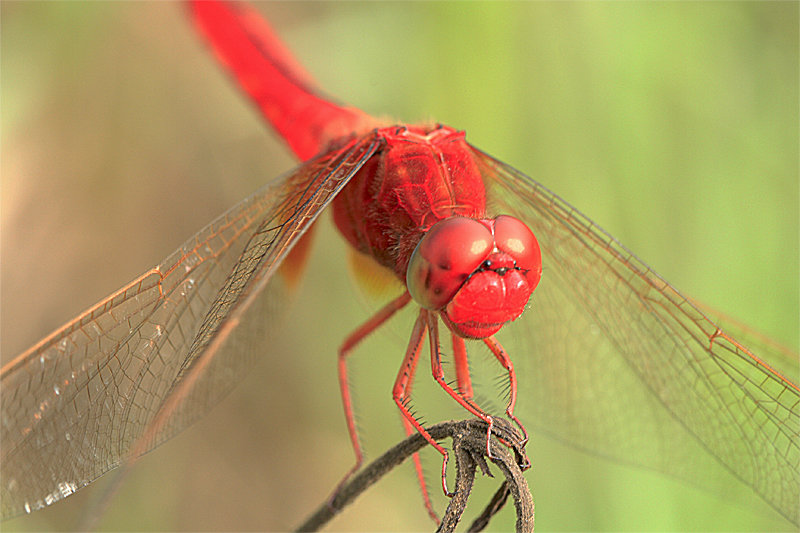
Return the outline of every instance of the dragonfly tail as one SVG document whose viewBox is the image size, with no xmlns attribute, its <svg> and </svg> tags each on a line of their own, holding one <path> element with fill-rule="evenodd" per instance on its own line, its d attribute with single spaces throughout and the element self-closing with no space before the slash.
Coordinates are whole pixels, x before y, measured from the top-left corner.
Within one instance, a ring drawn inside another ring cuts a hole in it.
<svg viewBox="0 0 800 533">
<path fill-rule="evenodd" d="M 194 22 L 205 37 L 219 60 L 229 69 L 240 85 L 265 117 L 286 141 L 294 153 L 304 162 L 325 149 L 330 142 L 345 136 L 364 133 L 378 126 L 378 121 L 356 108 L 342 106 L 320 96 L 312 79 L 294 58 L 260 14 L 249 6 L 221 1 L 190 0 L 189 4 Z"/>
</svg>

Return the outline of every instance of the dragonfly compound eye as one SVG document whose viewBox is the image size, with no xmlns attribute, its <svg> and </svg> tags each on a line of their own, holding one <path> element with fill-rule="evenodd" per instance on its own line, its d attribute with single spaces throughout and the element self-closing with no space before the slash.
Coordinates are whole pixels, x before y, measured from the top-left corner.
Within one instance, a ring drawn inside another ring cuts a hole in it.
<svg viewBox="0 0 800 533">
<path fill-rule="evenodd" d="M 463 217 L 453 217 L 441 221 L 432 226 L 419 242 L 409 262 L 406 279 L 408 290 L 415 301 L 424 308 L 434 310 L 442 309 L 452 298 L 472 273 L 479 269 L 494 248 L 494 240 L 490 229 L 483 223 L 477 220 Z"/>
<path fill-rule="evenodd" d="M 541 278 L 541 254 L 538 242 L 529 228 L 519 220 L 511 216 L 503 215 L 494 219 L 481 221 L 493 231 L 492 251 L 482 263 L 478 271 L 471 275 L 446 304 L 441 316 L 451 331 L 463 337 L 477 339 L 485 338 L 494 334 L 506 323 L 514 320 L 522 314 L 533 291 Z"/>
<path fill-rule="evenodd" d="M 526 278 L 530 286 L 530 291 L 534 290 L 540 281 L 542 270 L 541 252 L 537 239 L 527 225 L 518 219 L 508 215 L 500 215 L 494 219 L 494 239 L 498 250 L 505 252 L 514 259 L 514 268 L 520 270 Z"/>
</svg>

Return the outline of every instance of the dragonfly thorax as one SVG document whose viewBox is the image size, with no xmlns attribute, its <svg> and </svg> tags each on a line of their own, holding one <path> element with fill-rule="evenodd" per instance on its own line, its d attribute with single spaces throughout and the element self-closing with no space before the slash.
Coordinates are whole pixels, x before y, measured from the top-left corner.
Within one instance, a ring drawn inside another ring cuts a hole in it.
<svg viewBox="0 0 800 533">
<path fill-rule="evenodd" d="M 425 231 L 439 221 L 456 216 L 482 218 L 485 212 L 485 188 L 471 148 L 466 142 L 464 133 L 448 126 L 395 126 L 377 129 L 373 133 L 382 144 L 382 148 L 359 170 L 344 189 L 333 201 L 334 222 L 347 241 L 358 250 L 369 255 L 383 266 L 391 269 L 401 280 L 405 280 L 408 261 Z"/>
</svg>

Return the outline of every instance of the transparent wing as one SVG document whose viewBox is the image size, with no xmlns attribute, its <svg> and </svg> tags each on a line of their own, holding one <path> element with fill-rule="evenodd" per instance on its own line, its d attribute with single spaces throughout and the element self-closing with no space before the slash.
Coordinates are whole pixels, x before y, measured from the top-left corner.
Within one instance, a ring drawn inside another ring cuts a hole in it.
<svg viewBox="0 0 800 533">
<path fill-rule="evenodd" d="M 159 265 L 71 321 L 5 366 L 0 376 L 0 469 L 2 473 L 0 496 L 3 519 L 49 505 L 88 484 L 129 457 L 139 456 L 188 426 L 223 398 L 246 372 L 254 356 L 269 356 L 268 328 L 276 326 L 273 316 L 246 317 L 255 304 L 264 312 L 274 312 L 282 285 L 270 280 L 291 247 L 359 167 L 376 151 L 377 143 L 369 135 L 343 149 L 314 160 L 256 192 L 196 234 Z"/>
<path fill-rule="evenodd" d="M 491 202 L 490 211 L 513 214 L 527 223 L 540 241 L 545 271 L 523 318 L 505 328 L 499 337 L 513 358 L 519 374 L 520 394 L 517 414 L 525 423 L 581 449 L 622 462 L 652 468 L 702 486 L 708 473 L 702 462 L 711 456 L 795 524 L 800 521 L 800 395 L 799 387 L 764 362 L 773 360 L 786 375 L 798 376 L 798 359 L 768 344 L 736 340 L 602 229 L 536 182 L 476 149 Z"/>
</svg>

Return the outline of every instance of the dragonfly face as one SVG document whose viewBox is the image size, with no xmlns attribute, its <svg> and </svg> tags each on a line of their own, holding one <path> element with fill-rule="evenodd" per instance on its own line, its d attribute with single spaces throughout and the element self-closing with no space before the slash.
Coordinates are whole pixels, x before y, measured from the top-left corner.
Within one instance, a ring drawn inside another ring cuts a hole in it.
<svg viewBox="0 0 800 533">
<path fill-rule="evenodd" d="M 414 300 L 426 309 L 441 310 L 444 322 L 453 332 L 466 338 L 481 339 L 494 334 L 505 324 L 518 318 L 522 313 L 541 277 L 542 267 L 539 245 L 533 233 L 518 219 L 505 215 L 489 220 L 479 220 L 460 217 L 448 218 L 434 225 L 422 238 L 410 260 L 407 275 L 407 286 Z"/>
</svg>

